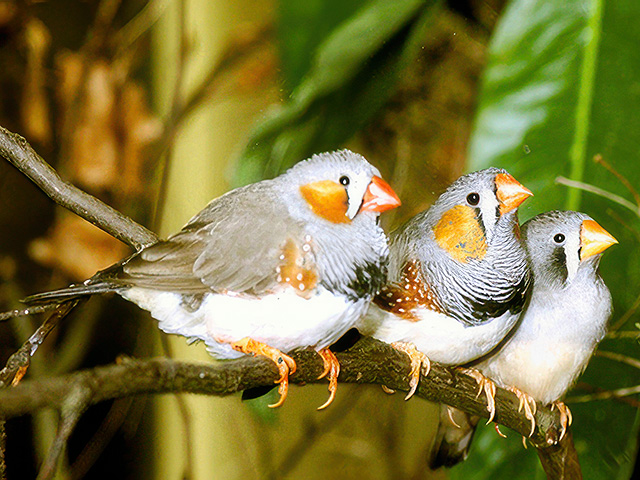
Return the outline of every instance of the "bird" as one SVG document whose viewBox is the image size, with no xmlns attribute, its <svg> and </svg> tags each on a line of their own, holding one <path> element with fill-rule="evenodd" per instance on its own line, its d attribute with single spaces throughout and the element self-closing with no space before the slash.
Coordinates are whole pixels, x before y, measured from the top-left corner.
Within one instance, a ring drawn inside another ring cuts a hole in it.
<svg viewBox="0 0 640 480">
<path fill-rule="evenodd" d="M 80 284 L 27 297 L 24 301 L 28 304 L 59 302 L 88 295 L 114 292 L 150 312 L 163 332 L 185 336 L 189 342 L 203 341 L 212 356 L 219 359 L 237 358 L 245 354 L 262 355 L 276 363 L 280 375 L 277 381 L 280 398 L 272 407 L 281 406 L 287 396 L 289 375 L 296 370 L 295 361 L 286 353 L 298 348 L 313 347 L 325 362 L 321 378 L 328 375 L 330 397 L 320 408 L 328 406 L 335 396 L 340 365 L 329 347 L 354 325 L 384 283 L 388 257 L 387 236 L 379 224 L 379 213 L 400 206 L 400 200 L 391 187 L 365 158 L 348 150 L 318 154 L 296 164 L 280 176 L 235 189 L 213 200 L 177 233 L 138 252 Z"/>
<path fill-rule="evenodd" d="M 523 225 L 522 232 L 533 274 L 533 285 L 530 300 L 514 332 L 497 349 L 472 366 L 501 387 L 510 390 L 518 397 L 520 404 L 531 424 L 531 435 L 535 427 L 536 402 L 557 408 L 560 413 L 561 429 L 559 440 L 563 438 L 572 419 L 570 410 L 561 400 L 586 367 L 596 347 L 605 334 L 608 321 L 612 313 L 612 297 L 598 271 L 602 251 L 619 242 L 587 214 L 571 211 L 551 211 L 536 216 Z M 449 412 L 455 418 L 449 419 L 441 412 L 442 421 L 436 441 L 431 463 L 433 468 L 443 465 L 452 466 L 466 458 L 478 419 L 459 411 Z"/>
<path fill-rule="evenodd" d="M 428 372 L 431 360 L 448 365 L 461 365 L 488 353 L 505 337 L 517 321 L 526 301 L 530 283 L 530 272 L 525 252 L 520 240 L 517 209 L 532 193 L 504 169 L 489 168 L 462 176 L 447 188 L 429 209 L 418 214 L 390 235 L 390 256 L 387 282 L 375 298 L 367 313 L 356 325 L 360 332 L 387 343 L 408 354 L 412 362 L 407 400 L 415 393 L 423 367 Z"/>
</svg>

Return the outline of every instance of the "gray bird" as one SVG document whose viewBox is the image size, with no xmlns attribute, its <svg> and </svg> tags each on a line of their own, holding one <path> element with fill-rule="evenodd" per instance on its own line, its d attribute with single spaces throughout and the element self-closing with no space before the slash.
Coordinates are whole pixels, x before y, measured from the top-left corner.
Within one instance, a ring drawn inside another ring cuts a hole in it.
<svg viewBox="0 0 640 480">
<path fill-rule="evenodd" d="M 597 345 L 606 333 L 606 325 L 612 313 L 612 300 L 608 289 L 598 272 L 601 253 L 618 241 L 586 214 L 569 211 L 552 211 L 538 215 L 523 225 L 522 232 L 533 273 L 533 287 L 530 301 L 518 325 L 511 336 L 496 350 L 473 367 L 500 386 L 515 392 L 534 432 L 536 403 L 555 406 L 561 414 L 562 438 L 571 422 L 571 413 L 561 399 L 586 367 Z M 456 410 L 446 411 L 442 405 L 440 429 L 435 441 L 431 463 L 432 467 L 451 466 L 466 458 L 478 418 Z"/>
<path fill-rule="evenodd" d="M 360 332 L 391 344 L 412 358 L 409 399 L 417 387 L 422 367 L 428 372 L 430 359 L 448 365 L 464 364 L 489 352 L 505 337 L 517 321 L 525 303 L 530 282 L 530 274 L 525 252 L 520 240 L 517 208 L 531 193 L 504 170 L 492 168 L 462 176 L 449 187 L 428 210 L 416 216 L 390 235 L 390 254 L 388 282 L 374 301 L 365 317 L 356 325 Z"/>
<path fill-rule="evenodd" d="M 400 205 L 399 199 L 377 170 L 360 155 L 344 150 L 315 156 L 297 164 L 279 177 L 236 189 L 212 201 L 179 232 L 104 270 L 82 284 L 29 297 L 25 301 L 32 304 L 57 302 L 76 297 L 113 291 L 151 313 L 165 333 L 184 335 L 190 342 L 202 340 L 213 357 L 224 359 L 235 358 L 247 354 L 264 355 L 275 362 L 280 371 L 279 386 L 280 399 L 274 406 L 280 406 L 287 395 L 288 375 L 296 369 L 294 360 L 283 353 L 301 347 L 313 347 L 323 358 L 325 369 L 322 376 L 329 374 L 331 396 L 321 409 L 334 400 L 340 364 L 328 347 L 343 335 L 365 311 L 384 281 L 388 254 L 387 238 L 378 224 L 379 213 Z"/>
</svg>

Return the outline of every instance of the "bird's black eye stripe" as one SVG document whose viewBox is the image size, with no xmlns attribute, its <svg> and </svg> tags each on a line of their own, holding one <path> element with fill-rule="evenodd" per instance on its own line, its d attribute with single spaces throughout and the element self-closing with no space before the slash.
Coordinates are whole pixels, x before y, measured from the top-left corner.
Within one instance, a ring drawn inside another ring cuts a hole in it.
<svg viewBox="0 0 640 480">
<path fill-rule="evenodd" d="M 349 185 L 350 181 L 349 177 L 345 175 L 344 175 L 340 177 L 339 182 L 344 186 L 345 186 Z"/>
<path fill-rule="evenodd" d="M 475 206 L 479 204 L 480 198 L 479 194 L 474 192 L 469 194 L 466 199 L 469 204 L 470 205 Z"/>
<path fill-rule="evenodd" d="M 564 242 L 565 240 L 565 236 L 561 233 L 557 233 L 553 238 L 553 239 L 555 243 L 560 244 Z"/>
</svg>

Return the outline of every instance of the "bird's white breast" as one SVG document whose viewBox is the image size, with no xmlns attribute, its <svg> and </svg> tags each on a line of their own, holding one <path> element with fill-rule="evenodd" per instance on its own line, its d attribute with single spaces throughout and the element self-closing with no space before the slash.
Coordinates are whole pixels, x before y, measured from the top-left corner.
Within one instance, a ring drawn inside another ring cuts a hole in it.
<svg viewBox="0 0 640 480">
<path fill-rule="evenodd" d="M 372 336 L 387 343 L 400 342 L 406 342 L 413 343 L 417 349 L 427 355 L 431 360 L 448 365 L 458 365 L 467 363 L 491 351 L 507 334 L 518 319 L 518 315 L 507 312 L 500 317 L 476 326 L 466 326 L 454 319 L 444 314 L 425 309 L 416 309 L 413 313 L 419 318 L 415 320 L 408 320 L 387 312 L 372 304 L 367 313 L 358 323 L 357 327 L 363 334 Z"/>
<path fill-rule="evenodd" d="M 335 295 L 321 287 L 315 295 L 307 299 L 297 294 L 291 289 L 285 289 L 278 293 L 267 295 L 259 299 L 241 295 L 206 294 L 199 308 L 193 311 L 184 308 L 180 294 L 137 288 L 131 288 L 120 295 L 147 310 L 158 320 L 160 329 L 167 333 L 183 335 L 190 341 L 202 340 L 206 343 L 208 351 L 216 358 L 236 358 L 243 355 L 233 350 L 227 342 L 237 342 L 246 336 L 286 352 L 301 347 L 313 347 L 318 350 L 334 343 L 347 331 L 364 312 L 369 302 L 364 299 L 353 303 L 343 296 Z"/>
<path fill-rule="evenodd" d="M 514 334 L 498 353 L 477 365 L 478 369 L 504 387 L 515 386 L 545 404 L 558 400 L 568 389 L 586 366 L 597 344 L 605 334 L 605 327 L 611 311 L 611 301 L 607 289 L 598 291 L 592 286 L 588 289 L 580 284 L 563 291 L 534 290 L 531 302 Z"/>
</svg>

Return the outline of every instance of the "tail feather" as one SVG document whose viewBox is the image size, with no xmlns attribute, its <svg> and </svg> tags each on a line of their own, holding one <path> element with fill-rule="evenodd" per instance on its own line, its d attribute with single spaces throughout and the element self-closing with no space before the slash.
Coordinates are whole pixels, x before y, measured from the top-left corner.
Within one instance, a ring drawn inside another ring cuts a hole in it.
<svg viewBox="0 0 640 480">
<path fill-rule="evenodd" d="M 113 285 L 102 282 L 96 283 L 73 285 L 62 289 L 30 295 L 21 301 L 28 305 L 39 305 L 57 303 L 95 294 L 110 292 L 116 290 Z"/>
<path fill-rule="evenodd" d="M 433 470 L 442 467 L 450 468 L 463 461 L 467 458 L 476 427 L 480 417 L 473 416 L 447 405 L 440 404 L 440 423 L 429 461 L 430 468 Z"/>
</svg>

